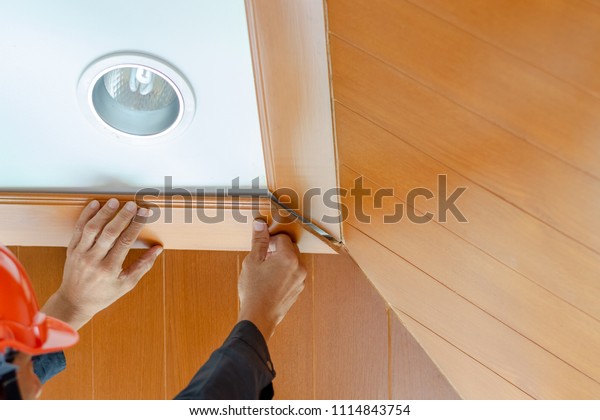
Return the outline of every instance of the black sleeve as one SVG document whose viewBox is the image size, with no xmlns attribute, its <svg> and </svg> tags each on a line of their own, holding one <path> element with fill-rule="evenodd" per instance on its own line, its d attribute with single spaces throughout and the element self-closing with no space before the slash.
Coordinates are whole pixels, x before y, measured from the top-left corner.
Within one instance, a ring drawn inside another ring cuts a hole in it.
<svg viewBox="0 0 600 420">
<path fill-rule="evenodd" d="M 63 352 L 57 352 L 33 357 L 32 359 L 34 372 L 43 384 L 44 383 L 62 371 L 66 368 L 66 360 Z"/>
<path fill-rule="evenodd" d="M 275 374 L 266 343 L 261 333 L 254 324 L 249 321 L 241 321 L 234 328 L 222 346 L 214 352 L 193 378 L 188 386 L 175 397 L 175 399 L 189 400 L 198 399 L 272 399 L 274 394 L 272 383 Z"/>
</svg>

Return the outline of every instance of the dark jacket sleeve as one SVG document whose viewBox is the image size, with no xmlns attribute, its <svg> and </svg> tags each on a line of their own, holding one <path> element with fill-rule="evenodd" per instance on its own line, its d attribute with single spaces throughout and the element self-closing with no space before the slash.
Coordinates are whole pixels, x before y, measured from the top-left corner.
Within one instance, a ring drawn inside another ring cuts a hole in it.
<svg viewBox="0 0 600 420">
<path fill-rule="evenodd" d="M 174 398 L 188 400 L 195 399 L 272 399 L 274 394 L 272 383 L 275 374 L 266 343 L 261 333 L 254 324 L 248 321 L 241 321 L 234 328 L 222 346 L 214 352 L 193 378 L 188 386 Z"/>
<path fill-rule="evenodd" d="M 33 357 L 32 359 L 34 372 L 43 384 L 66 368 L 66 360 L 63 352 L 57 352 Z"/>
</svg>

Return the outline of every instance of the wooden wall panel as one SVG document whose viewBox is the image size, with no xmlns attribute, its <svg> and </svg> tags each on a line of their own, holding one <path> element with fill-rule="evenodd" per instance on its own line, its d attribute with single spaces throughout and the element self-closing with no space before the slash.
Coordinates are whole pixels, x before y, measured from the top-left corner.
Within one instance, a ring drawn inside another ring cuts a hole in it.
<svg viewBox="0 0 600 420">
<path fill-rule="evenodd" d="M 93 362 L 95 399 L 165 399 L 165 342 L 163 273 L 164 255 L 160 255 L 151 271 L 144 276 L 136 288 L 117 302 L 97 315 L 94 320 L 94 358 Z M 143 250 L 131 250 L 124 264 L 125 268 L 143 254 Z"/>
<path fill-rule="evenodd" d="M 237 321 L 238 304 L 237 291 L 238 253 L 179 251 L 165 251 L 165 273 L 166 295 L 165 305 L 166 333 L 166 360 L 167 398 L 172 398 L 187 385 L 195 373 L 209 357 L 211 353 L 221 345 Z"/>
<path fill-rule="evenodd" d="M 600 48 L 600 13 L 596 4 L 592 4 L 586 0 L 531 0 L 524 2 L 507 2 L 500 0 L 485 1 L 485 7 L 470 0 L 447 1 L 443 0 L 429 0 L 425 1 L 412 1 L 417 5 L 470 32 L 492 44 L 496 45 L 532 64 L 600 97 L 600 81 L 597 76 L 600 71 L 600 58 L 597 53 Z"/>
<path fill-rule="evenodd" d="M 65 351 L 67 366 L 66 370 L 55 377 L 43 387 L 42 399 L 92 399 L 94 395 L 93 373 L 92 369 L 94 345 L 93 340 L 93 320 L 79 330 L 80 341 L 73 347 Z M 40 306 L 43 306 L 46 301 L 59 287 L 62 281 L 63 270 L 66 257 L 66 248 L 19 247 L 18 256 L 25 268 L 33 284 Z"/>
<path fill-rule="evenodd" d="M 329 3 L 330 29 L 337 36 L 372 54 L 453 101 L 467 108 L 576 167 L 600 177 L 600 144 L 597 140 L 600 133 L 600 100 L 593 96 L 469 34 L 407 1 L 389 0 L 336 0 Z"/>
<path fill-rule="evenodd" d="M 327 258 L 315 256 L 314 286 L 315 352 L 315 398 L 320 399 L 385 399 L 389 397 L 388 380 L 388 328 L 387 309 L 384 301 L 371 285 L 360 269 L 346 253 Z"/>
<path fill-rule="evenodd" d="M 390 368 L 391 387 L 390 398 L 398 400 L 427 400 L 432 399 L 436 400 L 459 399 L 460 397 L 427 354 L 407 329 L 400 322 L 395 312 L 390 311 L 390 350 L 392 354 Z"/>
<path fill-rule="evenodd" d="M 426 188 L 438 195 L 437 174 L 447 174 L 448 194 L 460 187 L 468 188 L 457 202 L 457 206 L 467 219 L 469 223 L 460 223 L 450 213 L 443 227 L 463 238 L 484 252 L 595 318 L 600 320 L 600 284 L 597 280 L 600 269 L 600 259 L 596 253 L 568 238 L 551 227 L 528 215 L 439 162 L 339 103 L 336 109 L 338 135 L 341 141 L 339 153 L 342 163 L 342 178 L 353 178 L 353 170 L 387 188 L 393 188 L 397 198 L 404 199 L 413 188 Z M 418 199 L 415 203 L 416 209 L 423 213 L 430 212 L 439 216 L 437 200 Z M 380 156 L 394 156 L 396 159 L 381 159 Z M 370 164 L 376 161 L 377 165 Z"/>
<path fill-rule="evenodd" d="M 201 365 L 222 342 L 237 320 L 237 274 L 245 253 L 182 251 L 166 251 L 153 269 L 130 294 L 100 314 L 81 331 L 82 342 L 67 352 L 68 369 L 45 385 L 43 399 L 152 399 L 171 398 L 183 388 Z M 269 346 L 277 373 L 274 385 L 276 399 L 351 398 L 385 398 L 402 382 L 404 395 L 448 395 L 427 354 L 413 341 L 391 312 L 392 325 L 388 323 L 386 304 L 360 270 L 348 256 L 324 258 L 305 253 L 301 258 L 309 271 L 304 292 L 270 341 Z M 63 248 L 13 248 L 34 280 L 41 303 L 59 286 L 66 254 Z M 455 351 L 458 367 L 469 366 L 461 357 L 472 360 L 447 343 Z M 132 262 L 142 251 L 133 251 L 126 263 Z M 424 394 L 423 384 L 437 385 Z M 313 283 L 315 273 L 319 279 L 319 286 Z M 394 368 L 388 371 L 388 362 Z"/>
<path fill-rule="evenodd" d="M 276 377 L 274 381 L 275 399 L 311 399 L 315 398 L 314 387 L 314 374 L 313 370 L 314 362 L 313 348 L 314 336 L 313 295 L 313 254 L 303 254 L 301 258 L 308 272 L 305 282 L 305 288 L 296 303 L 276 330 L 273 336 L 268 343 L 269 349 L 276 373 Z M 245 255 L 240 255 L 240 262 Z"/>
<path fill-rule="evenodd" d="M 346 240 L 353 257 L 383 296 L 387 298 L 390 305 L 405 313 L 534 398 L 555 399 L 575 399 L 598 398 L 600 394 L 600 384 L 506 325 L 426 274 L 374 240 L 347 223 L 345 229 Z M 449 381 L 454 382 L 448 371 L 441 369 Z M 490 388 L 490 396 L 497 392 Z M 499 387 L 506 386 L 502 382 Z"/>
<path fill-rule="evenodd" d="M 600 211 L 600 202 L 585 198 L 600 196 L 600 181 L 579 171 L 478 116 L 457 105 L 362 51 L 333 36 L 331 40 L 335 95 L 336 99 L 362 115 L 368 115 L 373 122 L 389 131 L 483 187 L 490 190 L 512 204 L 595 250 L 600 252 L 600 221 L 596 216 Z M 585 206 L 579 205 L 583 201 L 587 202 Z"/>
</svg>

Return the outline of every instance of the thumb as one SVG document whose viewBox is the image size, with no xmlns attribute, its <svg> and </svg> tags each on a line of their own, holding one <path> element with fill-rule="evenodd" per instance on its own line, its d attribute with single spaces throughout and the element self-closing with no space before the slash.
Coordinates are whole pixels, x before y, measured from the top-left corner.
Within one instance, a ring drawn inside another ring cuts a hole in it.
<svg viewBox="0 0 600 420">
<path fill-rule="evenodd" d="M 155 246 L 147 251 L 131 265 L 121 273 L 121 276 L 127 284 L 127 286 L 130 290 L 133 289 L 142 278 L 153 266 L 159 255 L 162 253 L 163 249 L 161 246 Z"/>
<path fill-rule="evenodd" d="M 267 256 L 269 245 L 270 239 L 270 235 L 268 231 L 267 225 L 265 221 L 260 219 L 255 219 L 253 222 L 253 229 L 251 250 L 251 254 L 256 260 L 263 261 Z"/>
</svg>

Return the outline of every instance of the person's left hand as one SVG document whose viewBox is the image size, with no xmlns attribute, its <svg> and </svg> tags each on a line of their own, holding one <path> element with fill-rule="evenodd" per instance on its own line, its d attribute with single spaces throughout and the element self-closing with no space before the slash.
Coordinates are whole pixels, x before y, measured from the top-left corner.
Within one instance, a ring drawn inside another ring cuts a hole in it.
<svg viewBox="0 0 600 420">
<path fill-rule="evenodd" d="M 153 247 L 127 268 L 123 269 L 122 265 L 129 251 L 135 242 L 149 213 L 148 209 L 140 208 L 133 202 L 129 202 L 118 212 L 119 204 L 118 199 L 112 198 L 101 209 L 98 201 L 92 201 L 83 211 L 77 223 L 70 243 L 68 247 L 62 283 L 59 289 L 48 301 L 41 311 L 48 315 L 59 319 L 69 324 L 77 330 L 90 320 L 94 315 L 112 304 L 135 287 L 140 280 L 151 268 L 163 249 L 158 245 Z"/>
</svg>

